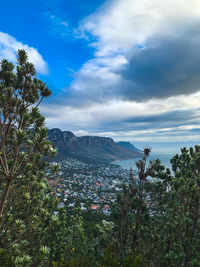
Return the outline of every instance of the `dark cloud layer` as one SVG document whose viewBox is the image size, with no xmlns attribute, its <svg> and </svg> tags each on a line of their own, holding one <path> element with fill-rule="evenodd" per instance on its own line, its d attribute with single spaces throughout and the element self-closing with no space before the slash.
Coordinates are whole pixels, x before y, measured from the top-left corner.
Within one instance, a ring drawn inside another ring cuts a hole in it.
<svg viewBox="0 0 200 267">
<path fill-rule="evenodd" d="M 121 76 L 123 78 L 120 92 L 123 97 L 127 99 L 137 100 L 141 101 L 145 99 L 156 98 L 163 98 L 176 95 L 196 93 L 200 88 L 200 55 L 199 51 L 200 43 L 200 26 L 198 29 L 195 24 L 190 30 L 181 35 L 155 36 L 148 41 L 146 47 L 136 52 L 133 49 L 133 54 L 129 56 L 128 62 L 125 67 L 118 72 Z"/>
<path fill-rule="evenodd" d="M 97 132 L 102 130 L 103 128 L 106 133 L 106 131 L 117 132 L 132 131 L 132 130 L 136 131 L 140 131 L 154 129 L 172 128 L 181 126 L 194 125 L 199 125 L 199 116 L 198 111 L 200 110 L 172 110 L 174 111 L 165 112 L 158 114 L 151 115 L 135 116 L 129 117 L 128 119 L 120 120 L 116 118 L 116 120 L 108 121 L 104 121 L 103 123 L 99 123 L 99 126 L 95 125 L 94 128 L 91 124 L 90 128 L 94 131 L 96 130 Z"/>
<path fill-rule="evenodd" d="M 189 122 L 197 119 L 199 115 L 198 116 L 197 110 L 174 110 L 172 111 L 171 111 L 153 115 L 139 116 L 127 119 L 126 122 L 135 123 L 155 123 L 158 125 L 159 123 L 163 124 L 164 123 L 168 124 L 173 123 L 180 123 L 182 126 L 184 122 Z"/>
</svg>

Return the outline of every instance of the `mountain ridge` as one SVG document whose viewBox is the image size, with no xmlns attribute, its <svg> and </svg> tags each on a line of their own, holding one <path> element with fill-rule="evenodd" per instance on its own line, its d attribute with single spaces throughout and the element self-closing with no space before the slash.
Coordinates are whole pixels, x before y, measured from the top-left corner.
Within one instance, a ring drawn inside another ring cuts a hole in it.
<svg viewBox="0 0 200 267">
<path fill-rule="evenodd" d="M 143 154 L 139 151 L 135 150 L 137 151 L 130 150 L 115 142 L 112 138 L 108 137 L 90 136 L 84 136 L 76 137 L 72 132 L 68 131 L 63 131 L 58 128 L 48 130 L 48 138 L 58 149 L 58 153 L 57 158 L 62 159 L 69 157 L 79 158 L 92 161 L 106 163 L 110 163 L 117 160 L 128 159 L 141 156 Z"/>
</svg>

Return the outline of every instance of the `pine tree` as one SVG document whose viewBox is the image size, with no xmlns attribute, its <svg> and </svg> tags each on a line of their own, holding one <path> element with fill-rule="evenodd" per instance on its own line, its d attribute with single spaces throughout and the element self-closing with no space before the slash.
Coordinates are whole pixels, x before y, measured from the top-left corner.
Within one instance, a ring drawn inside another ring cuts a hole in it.
<svg viewBox="0 0 200 267">
<path fill-rule="evenodd" d="M 49 252 L 47 247 L 43 241 L 43 231 L 48 224 L 49 218 L 52 214 L 55 204 L 49 191 L 44 171 L 48 164 L 47 158 L 53 156 L 56 152 L 47 138 L 47 129 L 44 124 L 44 118 L 40 113 L 38 107 L 44 99 L 52 93 L 45 84 L 36 77 L 36 71 L 34 65 L 28 62 L 28 56 L 25 50 L 19 50 L 17 54 L 17 62 L 16 67 L 5 59 L 0 62 L 0 262 L 4 262 L 2 266 L 37 266 L 38 262 L 46 261 L 46 256 Z"/>
</svg>

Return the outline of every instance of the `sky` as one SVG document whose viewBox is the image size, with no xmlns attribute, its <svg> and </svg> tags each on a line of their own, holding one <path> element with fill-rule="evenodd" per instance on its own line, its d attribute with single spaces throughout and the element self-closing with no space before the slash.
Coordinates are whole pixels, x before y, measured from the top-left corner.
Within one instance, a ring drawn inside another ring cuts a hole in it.
<svg viewBox="0 0 200 267">
<path fill-rule="evenodd" d="M 0 59 L 6 58 L 15 63 L 16 49 L 26 49 L 29 55 L 29 60 L 35 64 L 39 78 L 45 82 L 52 91 L 52 96 L 41 105 L 40 110 L 46 118 L 46 123 L 49 128 L 57 128 L 72 131 L 77 135 L 94 135 L 111 137 L 116 141 L 122 140 L 131 142 L 140 148 L 150 145 L 156 151 L 173 152 L 184 146 L 191 146 L 199 143 L 200 121 L 200 0 L 194 0 L 101 0 L 17 0 L 1 2 L 0 31 Z"/>
</svg>

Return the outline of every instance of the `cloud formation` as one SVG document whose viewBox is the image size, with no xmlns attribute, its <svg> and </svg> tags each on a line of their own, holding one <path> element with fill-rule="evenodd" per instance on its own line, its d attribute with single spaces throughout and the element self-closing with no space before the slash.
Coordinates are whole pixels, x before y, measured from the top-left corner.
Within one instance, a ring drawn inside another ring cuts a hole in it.
<svg viewBox="0 0 200 267">
<path fill-rule="evenodd" d="M 74 131 L 87 131 L 92 134 L 96 133 L 96 134 L 114 137 L 121 135 L 122 137 L 127 135 L 131 136 L 131 134 L 138 138 L 153 132 L 163 133 L 168 131 L 175 132 L 180 127 L 185 127 L 184 131 L 190 130 L 199 126 L 200 122 L 200 108 L 199 110 L 200 92 L 189 96 L 171 97 L 167 99 L 163 99 L 158 102 L 157 100 L 148 100 L 150 101 L 140 103 L 131 101 L 113 101 L 84 106 L 71 106 L 54 104 L 42 107 L 42 111 L 45 116 L 47 116 L 47 122 L 50 127 L 57 127 Z"/>
<path fill-rule="evenodd" d="M 16 51 L 19 49 L 25 49 L 28 53 L 30 63 L 31 62 L 35 65 L 37 72 L 43 74 L 48 74 L 48 66 L 46 62 L 44 60 L 42 56 L 37 50 L 36 48 L 31 47 L 16 40 L 15 38 L 8 34 L 3 32 L 0 32 L 0 59 L 5 58 L 13 62 L 15 62 L 16 58 Z"/>
<path fill-rule="evenodd" d="M 128 63 L 117 72 L 120 74 L 122 82 L 119 86 L 119 91 L 125 98 L 138 100 L 142 101 L 151 98 L 160 98 L 174 96 L 172 95 L 191 94 L 200 90 L 200 56 L 199 52 L 200 42 L 200 33 L 198 29 L 200 25 L 200 22 L 192 27 L 188 33 L 180 36 L 175 35 L 163 36 L 155 36 L 149 39 L 146 48 L 135 51 L 131 51 L 129 54 Z"/>
<path fill-rule="evenodd" d="M 199 53 L 200 39 L 200 2 L 196 0 L 190 2 L 182 0 L 173 1 L 169 0 L 164 1 L 154 0 L 135 1 L 135 0 L 117 0 L 108 2 L 98 12 L 91 15 L 82 21 L 79 28 L 80 37 L 85 38 L 89 41 L 89 45 L 96 49 L 95 58 L 85 63 L 75 77 L 75 80 L 71 87 L 72 98 L 100 102 L 110 98 L 121 99 L 129 99 L 140 101 L 151 98 L 160 98 L 183 94 L 190 94 L 199 91 L 200 75 L 200 57 Z"/>
<path fill-rule="evenodd" d="M 88 39 L 92 41 L 90 45 L 96 47 L 96 56 L 106 56 L 110 54 L 126 52 L 139 44 L 144 44 L 148 38 L 156 34 L 161 33 L 171 34 L 184 29 L 190 24 L 191 20 L 198 20 L 200 13 L 200 4 L 198 0 L 184 1 L 186 0 L 167 0 L 163 1 L 157 0 L 145 0 L 141 1 L 137 0 L 110 0 L 95 13 L 89 16 L 82 21 L 79 28 L 83 37 L 87 36 Z"/>
</svg>

